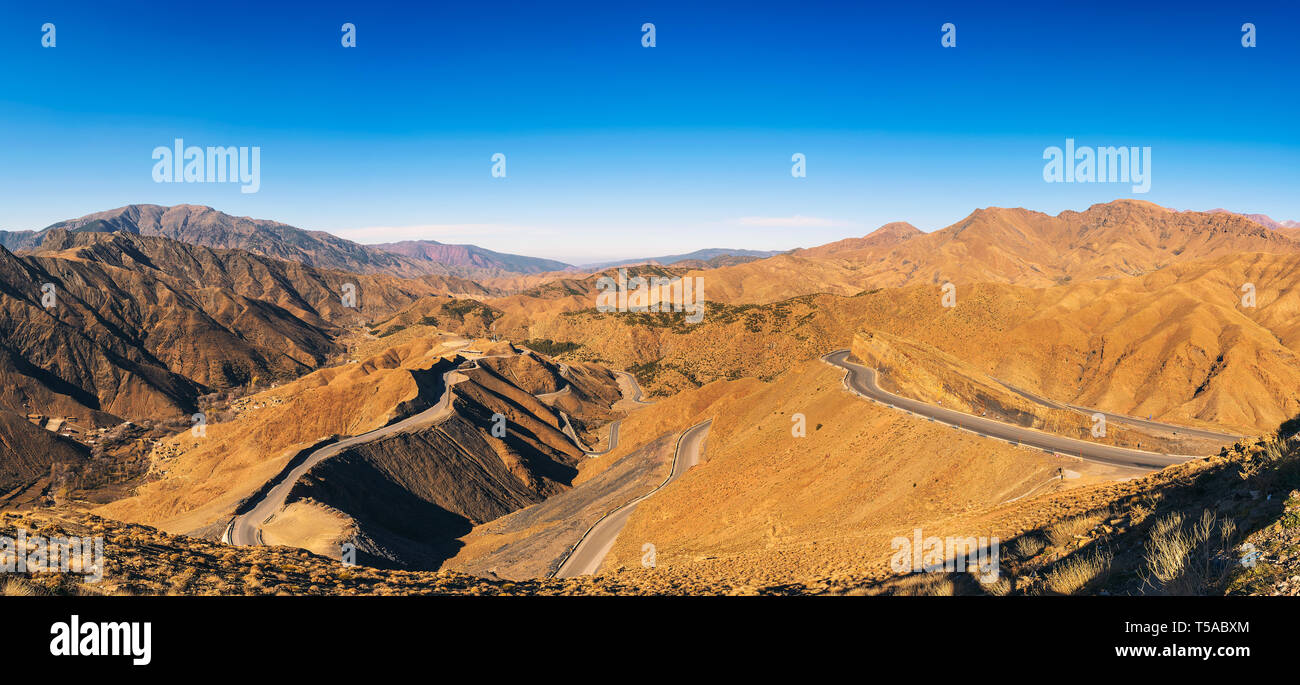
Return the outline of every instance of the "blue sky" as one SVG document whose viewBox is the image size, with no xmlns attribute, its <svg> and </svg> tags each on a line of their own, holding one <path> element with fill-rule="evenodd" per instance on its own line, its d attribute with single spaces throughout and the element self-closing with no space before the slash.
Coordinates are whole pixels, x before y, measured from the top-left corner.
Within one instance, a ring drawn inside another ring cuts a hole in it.
<svg viewBox="0 0 1300 685">
<path fill-rule="evenodd" d="M 783 3 L 599 2 L 390 3 L 370 1 L 276 8 L 265 2 L 181 3 L 33 3 L 0 11 L 0 229 L 26 229 L 129 203 L 196 203 L 370 242 L 417 237 L 578 262 L 724 247 L 783 249 L 861 235 L 890 220 L 906 220 L 927 231 L 951 224 L 980 206 L 1020 206 L 1052 213 L 1131 196 L 1182 209 L 1226 208 L 1300 220 L 1299 45 L 1294 37 L 1300 11 L 1279 3 L 1233 2 L 1215 10 L 1184 3 L 1137 9 L 1122 1 L 1072 8 L 1000 3 Z M 1043 181 L 1043 150 L 1070 137 L 1080 145 L 1151 146 L 1152 191 L 1134 196 L 1128 184 L 1050 184 Z M 181 137 L 187 144 L 261 147 L 261 191 L 245 195 L 233 184 L 156 184 L 151 150 Z M 492 178 L 490 157 L 499 151 L 507 157 L 507 178 Z M 1241 48 L 1242 23 L 1255 23 L 1259 47 Z M 940 25 L 955 23 L 958 47 L 942 49 Z M 341 47 L 342 23 L 357 25 L 357 48 Z M 791 154 L 807 157 L 807 178 L 791 177 Z M 57 47 L 41 47 L 41 25 L 55 23 Z M 656 48 L 640 45 L 645 21 L 656 25 Z"/>
</svg>

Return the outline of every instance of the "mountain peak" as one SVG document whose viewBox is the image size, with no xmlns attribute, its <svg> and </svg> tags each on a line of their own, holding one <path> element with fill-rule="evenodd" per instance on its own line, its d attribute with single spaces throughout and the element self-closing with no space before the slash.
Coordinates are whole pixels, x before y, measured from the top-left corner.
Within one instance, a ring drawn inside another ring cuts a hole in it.
<svg viewBox="0 0 1300 685">
<path fill-rule="evenodd" d="M 1122 207 L 1141 208 L 1163 212 L 1177 211 L 1150 201 L 1133 198 L 1119 198 L 1105 203 L 1098 203 L 1090 206 L 1087 211 L 1097 210 L 1108 208 Z"/>
<path fill-rule="evenodd" d="M 864 238 L 870 238 L 874 236 L 909 237 L 921 234 L 922 231 L 906 221 L 893 221 L 885 224 L 864 236 Z"/>
<path fill-rule="evenodd" d="M 554 261 L 498 253 L 471 245 L 448 246 L 434 241 L 410 241 L 388 245 L 362 245 L 324 231 L 301 229 L 281 222 L 230 215 L 206 205 L 186 204 L 167 206 L 148 204 L 132 204 L 55 223 L 39 231 L 0 232 L 0 243 L 9 250 L 28 251 L 38 249 L 52 232 L 128 233 L 149 237 L 162 237 L 199 246 L 222 249 L 241 249 L 264 257 L 301 263 L 310 266 L 362 274 L 381 273 L 404 277 L 432 275 L 481 276 L 502 272 L 531 273 L 563 269 L 569 265 Z"/>
</svg>

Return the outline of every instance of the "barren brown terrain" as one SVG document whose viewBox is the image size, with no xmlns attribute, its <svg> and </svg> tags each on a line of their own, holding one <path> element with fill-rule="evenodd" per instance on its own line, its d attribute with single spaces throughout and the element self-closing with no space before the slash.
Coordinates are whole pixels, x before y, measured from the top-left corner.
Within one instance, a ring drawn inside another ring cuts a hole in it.
<svg viewBox="0 0 1300 685">
<path fill-rule="evenodd" d="M 1279 225 L 1227 212 L 1182 212 L 1126 199 L 1056 216 L 1020 209 L 986 208 L 931 234 L 899 221 L 866 235 L 778 255 L 626 267 L 630 275 L 704 278 L 705 318 L 688 324 L 683 313 L 596 312 L 596 279 L 615 270 L 529 272 L 550 267 L 464 246 L 406 245 L 385 256 L 320 236 L 289 249 L 306 231 L 199 210 L 128 208 L 7 240 L 23 253 L 0 250 L 0 271 L 14 295 L 5 297 L 0 431 L 0 507 L 20 510 L 5 523 L 107 532 L 116 551 L 108 585 L 81 589 L 39 574 L 12 583 L 12 592 L 404 594 L 1075 594 L 1286 593 L 1292 590 L 1295 463 L 1292 417 L 1300 415 L 1299 245 Z M 821 357 L 846 348 L 895 395 L 1046 433 L 1187 459 L 1161 470 L 1110 465 L 1009 444 L 868 401 L 847 389 L 843 371 Z M 893 541 L 921 529 L 926 536 L 995 537 L 1003 542 L 1003 578 L 991 585 L 961 574 L 901 575 L 890 565 Z M 1195 578 L 1153 565 L 1147 542 L 1194 528 L 1215 497 L 1215 543 L 1197 537 L 1200 552 L 1221 560 L 1246 539 L 1266 550 L 1268 569 Z M 595 577 L 548 581 L 585 533 L 608 513 L 650 492 L 623 525 Z M 253 543 L 223 544 L 228 524 L 309 455 L 345 437 L 337 453 L 304 469 Z M 665 486 L 682 432 L 711 419 L 699 464 Z M 60 306 L 50 312 L 31 283 L 59 283 Z M 1089 433 L 1091 408 L 1117 415 L 1104 436 Z M 355 544 L 361 567 L 338 564 L 344 544 Z M 427 423 L 366 434 L 428 411 Z M 465 269 L 432 267 L 444 253 L 466 262 Z M 201 407 L 208 418 L 192 431 L 184 418 Z M 346 307 L 339 293 L 357 285 L 360 301 Z"/>
<path fill-rule="evenodd" d="M 800 295 L 821 292 L 849 295 L 871 288 L 897 287 L 921 283 L 1008 283 L 1037 287 L 1145 274 L 1180 262 L 1225 256 L 1246 251 L 1294 255 L 1300 246 L 1290 238 L 1239 215 L 1203 212 L 1180 212 L 1139 200 L 1118 200 L 1077 212 L 1067 211 L 1054 216 L 1018 208 L 989 208 L 977 210 L 961 221 L 931 233 L 916 235 L 898 224 L 889 224 L 860 240 L 849 240 L 709 272 L 708 299 L 737 305 L 772 302 Z"/>
<path fill-rule="evenodd" d="M 218 532 L 236 506 L 282 469 L 295 454 L 333 435 L 351 435 L 377 428 L 423 404 L 437 399 L 421 396 L 421 371 L 437 362 L 443 353 L 455 353 L 446 343 L 452 338 L 428 338 L 416 343 L 395 348 L 357 363 L 326 368 L 249 398 L 246 410 L 230 421 L 209 424 L 201 437 L 188 430 L 171 437 L 155 450 L 157 479 L 138 488 L 133 496 L 111 503 L 101 510 L 101 514 L 123 520 L 146 522 L 172 532 Z"/>
<path fill-rule="evenodd" d="M 1245 253 L 1210 260 L 1180 263 L 1147 275 L 1037 288 L 991 283 L 975 284 L 957 289 L 955 308 L 942 306 L 942 289 L 931 284 L 869 290 L 850 297 L 828 295 L 804 296 L 767 305 L 728 305 L 709 302 L 709 313 L 700 324 L 686 324 L 669 314 L 604 314 L 588 310 L 558 316 L 516 333 L 521 337 L 544 338 L 576 346 L 562 357 L 598 361 L 634 370 L 651 394 L 670 393 L 716 380 L 746 377 L 773 378 L 792 361 L 809 360 L 847 346 L 861 330 L 888 333 L 940 351 L 995 379 L 1064 402 L 1196 427 L 1246 433 L 1268 430 L 1300 411 L 1300 401 L 1294 391 L 1299 364 L 1293 311 L 1300 305 L 1291 286 L 1300 255 Z M 1254 286 L 1255 306 L 1241 306 L 1243 284 Z M 1249 393 L 1250 403 L 1237 400 Z"/>
</svg>

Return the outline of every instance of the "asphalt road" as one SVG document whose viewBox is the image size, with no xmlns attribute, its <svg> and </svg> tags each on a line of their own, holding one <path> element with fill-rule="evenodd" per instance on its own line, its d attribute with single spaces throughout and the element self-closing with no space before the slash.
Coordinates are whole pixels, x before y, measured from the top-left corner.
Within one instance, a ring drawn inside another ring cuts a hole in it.
<svg viewBox="0 0 1300 685">
<path fill-rule="evenodd" d="M 618 433 L 621 420 L 612 421 L 609 446 L 605 449 L 600 451 L 586 451 L 586 457 L 597 457 L 602 456 L 612 451 L 617 447 L 618 439 Z"/>
<path fill-rule="evenodd" d="M 1109 465 L 1144 470 L 1153 470 L 1192 459 L 1195 455 L 1170 455 L 1068 438 L 972 415 L 889 393 L 877 386 L 875 370 L 847 360 L 850 350 L 842 350 L 824 356 L 822 360 L 846 370 L 844 382 L 850 391 L 891 407 L 904 410 L 921 417 L 967 430 L 983 436 Z"/>
<path fill-rule="evenodd" d="M 649 492 L 606 514 L 586 532 L 555 572 L 554 577 L 565 578 L 594 574 L 598 570 L 630 516 L 638 504 L 679 478 L 693 466 L 699 463 L 701 452 L 711 424 L 711 419 L 694 426 L 683 432 L 677 441 L 672 469 L 668 477 L 658 486 Z"/>
<path fill-rule="evenodd" d="M 234 517 L 228 526 L 223 541 L 236 545 L 262 545 L 261 526 L 283 507 L 289 493 L 294 485 L 310 468 L 324 460 L 334 456 L 351 446 L 379 439 L 398 432 L 422 428 L 438 421 L 450 413 L 451 382 L 449 378 L 452 374 L 464 370 L 470 362 L 444 372 L 444 393 L 434 406 L 400 421 L 369 432 L 349 437 L 332 443 L 313 452 L 285 476 L 248 512 Z"/>
<path fill-rule="evenodd" d="M 312 453 L 286 475 L 249 511 L 231 519 L 222 537 L 222 541 L 234 545 L 264 545 L 260 528 L 283 508 L 293 486 L 310 468 L 352 446 L 382 438 L 395 433 L 423 428 L 445 418 L 450 412 L 450 374 L 477 367 L 477 360 L 471 360 L 443 374 L 444 392 L 438 403 L 426 410 L 393 424 L 365 433 L 343 439 L 320 448 Z M 619 424 L 615 422 L 611 428 L 610 447 L 600 452 L 588 452 L 568 422 L 568 417 L 561 412 L 565 422 L 565 432 L 590 457 L 600 456 L 613 450 L 617 445 Z M 641 404 L 651 404 L 641 401 L 641 389 L 632 375 L 620 372 L 631 381 L 632 400 Z M 469 340 L 462 340 L 458 350 L 463 354 L 482 354 L 478 351 L 467 349 Z M 552 395 L 570 391 L 572 385 L 566 385 L 564 389 Z M 561 372 L 566 374 L 569 368 L 565 364 Z"/>
<path fill-rule="evenodd" d="M 558 413 L 562 420 L 563 425 L 560 431 L 565 435 L 586 454 L 590 454 L 590 452 L 585 444 L 581 440 L 577 434 L 570 421 L 568 415 L 564 412 L 557 409 L 555 411 Z"/>
<path fill-rule="evenodd" d="M 619 425 L 622 419 L 614 421 L 611 425 L 610 444 L 606 449 L 598 451 L 590 451 L 578 437 L 571 424 L 567 415 L 563 412 L 559 412 L 564 422 L 563 432 L 581 448 L 587 456 L 592 458 L 602 456 L 614 450 L 617 446 Z M 630 397 L 625 398 L 641 405 L 649 405 L 653 403 L 641 400 L 642 392 L 635 377 L 625 372 L 617 372 L 627 378 L 630 384 Z M 557 395 L 570 389 L 572 385 L 566 385 L 564 390 L 546 395 L 536 395 L 540 399 Z M 565 366 L 563 371 L 567 372 L 569 367 Z"/>
<path fill-rule="evenodd" d="M 400 431 L 423 427 L 442 419 L 450 410 L 450 375 L 465 368 L 477 367 L 476 360 L 462 364 L 443 374 L 444 392 L 438 403 L 426 410 L 400 421 L 369 432 L 346 438 L 320 448 L 312 453 L 300 464 L 282 477 L 250 511 L 233 517 L 222 536 L 222 542 L 237 545 L 263 545 L 261 526 L 285 505 L 287 497 L 293 486 L 311 467 L 351 446 L 384 437 Z M 470 341 L 461 338 L 458 345 L 454 344 L 449 347 L 465 354 Z"/>
<path fill-rule="evenodd" d="M 535 395 L 536 398 L 543 401 L 548 401 L 550 400 L 571 392 L 572 388 L 572 384 L 567 384 L 561 389 L 554 392 Z"/>
<path fill-rule="evenodd" d="M 597 457 L 605 455 L 614 450 L 617 446 L 621 419 L 614 421 L 611 425 L 611 429 L 609 446 L 605 449 L 600 451 L 585 451 L 588 457 Z M 624 398 L 641 405 L 646 406 L 654 403 L 641 400 L 642 392 L 636 379 L 633 375 L 626 372 L 618 372 L 619 375 L 626 377 L 629 382 L 630 388 L 630 397 Z"/>
<path fill-rule="evenodd" d="M 1105 416 L 1107 421 L 1163 432 L 1169 432 L 1178 435 L 1228 442 L 1233 442 L 1246 436 L 1229 434 L 1160 422 L 1064 403 L 1057 402 L 1011 385 L 1003 381 L 997 380 L 1006 388 L 1026 399 L 1046 407 L 1062 410 L 1073 410 L 1088 416 L 1098 412 Z"/>
<path fill-rule="evenodd" d="M 634 402 L 643 405 L 649 405 L 654 403 L 642 400 L 642 392 L 636 379 L 635 376 L 627 372 L 623 372 L 619 371 L 618 375 L 625 377 L 630 381 L 632 395 L 629 399 Z"/>
</svg>

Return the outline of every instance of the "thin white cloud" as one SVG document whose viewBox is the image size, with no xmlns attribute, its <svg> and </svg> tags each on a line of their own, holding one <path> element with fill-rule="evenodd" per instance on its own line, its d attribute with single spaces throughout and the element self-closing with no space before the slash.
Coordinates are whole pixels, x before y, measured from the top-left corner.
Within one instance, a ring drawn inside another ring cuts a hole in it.
<svg viewBox="0 0 1300 685">
<path fill-rule="evenodd" d="M 844 227 L 852 224 L 827 218 L 795 215 L 788 217 L 770 217 L 752 216 L 733 219 L 728 222 L 733 225 L 748 227 L 769 228 L 823 228 Z"/>
</svg>

